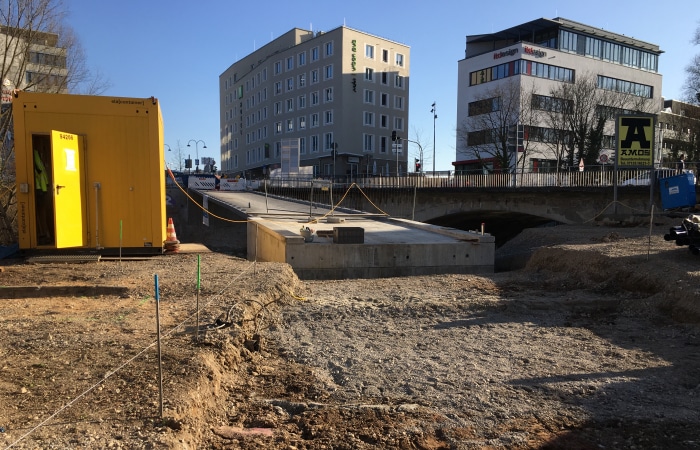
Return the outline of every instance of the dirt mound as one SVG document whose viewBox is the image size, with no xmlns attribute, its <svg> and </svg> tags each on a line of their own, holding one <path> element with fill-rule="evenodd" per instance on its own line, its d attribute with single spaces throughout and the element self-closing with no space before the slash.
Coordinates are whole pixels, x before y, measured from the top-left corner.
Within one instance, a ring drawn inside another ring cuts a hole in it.
<svg viewBox="0 0 700 450">
<path fill-rule="evenodd" d="M 689 447 L 696 439 L 698 380 L 697 294 L 700 258 L 662 239 L 667 226 L 658 225 L 649 236 L 648 227 L 558 227 L 529 230 L 497 251 L 500 259 L 522 257 L 522 270 L 485 277 L 465 274 L 364 280 L 299 281 L 288 264 L 254 263 L 222 254 L 175 255 L 125 262 L 27 264 L 22 261 L 1 261 L 0 286 L 27 287 L 25 294 L 3 299 L 0 329 L 0 446 L 13 448 L 348 449 L 596 448 Z M 162 335 L 163 414 L 161 418 L 155 312 L 158 303 Z M 159 277 L 159 301 L 155 302 L 154 277 Z M 201 267 L 200 290 L 196 291 L 197 267 Z"/>
</svg>

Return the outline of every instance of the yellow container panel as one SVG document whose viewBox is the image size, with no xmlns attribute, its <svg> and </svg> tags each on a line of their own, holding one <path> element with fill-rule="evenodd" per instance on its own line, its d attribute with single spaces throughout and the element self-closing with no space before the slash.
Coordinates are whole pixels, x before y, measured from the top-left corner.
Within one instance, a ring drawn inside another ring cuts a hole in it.
<svg viewBox="0 0 700 450">
<path fill-rule="evenodd" d="M 48 136 L 54 130 L 79 136 L 81 161 L 80 177 L 83 184 L 81 210 L 84 219 L 84 248 L 116 248 L 145 249 L 147 253 L 161 252 L 166 230 L 165 193 L 162 116 L 156 99 L 100 97 L 19 92 L 13 100 L 19 210 L 20 248 L 42 247 L 47 244 L 39 242 L 40 223 L 35 204 L 40 195 L 36 188 L 41 186 L 35 177 L 32 146 L 43 143 L 43 136 Z M 66 219 L 55 221 L 56 232 L 60 232 Z M 47 246 L 56 247 L 55 239 Z"/>
</svg>

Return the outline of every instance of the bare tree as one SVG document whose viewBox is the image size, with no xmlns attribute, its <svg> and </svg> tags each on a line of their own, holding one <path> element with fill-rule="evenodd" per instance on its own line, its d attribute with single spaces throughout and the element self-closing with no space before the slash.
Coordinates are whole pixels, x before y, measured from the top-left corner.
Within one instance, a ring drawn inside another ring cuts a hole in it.
<svg viewBox="0 0 700 450">
<path fill-rule="evenodd" d="M 432 148 L 432 144 L 426 146 L 422 130 L 414 127 L 413 130 L 413 137 L 410 142 L 415 143 L 418 147 L 415 152 L 413 158 L 421 163 L 421 167 L 420 172 L 425 172 L 425 168 L 432 160 L 432 156 L 429 151 L 430 148 Z M 408 160 L 410 165 L 411 158 L 409 158 Z"/>
<path fill-rule="evenodd" d="M 595 164 L 599 157 L 604 144 L 604 135 L 614 135 L 614 124 L 611 120 L 619 113 L 636 112 L 652 112 L 654 108 L 653 100 L 634 92 L 619 92 L 599 87 L 596 75 L 588 73 L 579 75 L 574 83 L 563 83 L 551 90 L 550 97 L 561 106 L 547 111 L 547 121 L 553 128 L 554 144 L 557 149 L 565 151 L 563 163 L 573 168 L 581 159 L 586 164 Z"/>
<path fill-rule="evenodd" d="M 12 91 L 16 89 L 56 93 L 74 92 L 96 94 L 101 93 L 109 85 L 101 75 L 94 75 L 87 69 L 85 55 L 73 31 L 65 24 L 66 10 L 60 0 L 7 0 L 0 7 L 0 79 L 3 91 L 3 103 L 0 112 L 0 244 L 16 242 L 16 201 L 12 110 L 11 105 Z"/>
<path fill-rule="evenodd" d="M 684 94 L 684 100 L 689 103 L 700 104 L 700 54 L 696 54 L 693 58 L 690 63 L 685 69 L 686 75 L 686 80 L 683 88 Z M 695 32 L 691 42 L 695 45 L 700 45 L 700 24 Z"/>
<path fill-rule="evenodd" d="M 174 171 L 183 171 L 183 163 L 187 155 L 186 150 L 182 145 L 179 139 L 178 139 L 174 149 L 168 146 L 166 154 L 167 156 L 167 164 L 170 169 Z"/>
<path fill-rule="evenodd" d="M 473 158 L 479 160 L 482 164 L 482 169 L 487 169 L 487 164 L 492 163 L 491 170 L 506 171 L 514 169 L 512 161 L 512 153 L 509 149 L 508 142 L 510 127 L 515 126 L 520 122 L 521 114 L 521 90 L 519 85 L 513 78 L 502 83 L 498 83 L 474 101 L 470 103 L 467 117 L 457 130 L 458 138 L 463 146 Z"/>
</svg>

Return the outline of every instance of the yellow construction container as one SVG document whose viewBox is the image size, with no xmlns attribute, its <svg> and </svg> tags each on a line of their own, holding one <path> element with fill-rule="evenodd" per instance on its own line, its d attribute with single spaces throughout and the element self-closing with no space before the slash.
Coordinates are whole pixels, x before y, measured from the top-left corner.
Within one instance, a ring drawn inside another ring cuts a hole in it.
<svg viewBox="0 0 700 450">
<path fill-rule="evenodd" d="M 103 254 L 143 254 L 162 253 L 166 232 L 166 217 L 162 116 L 157 99 L 35 93 L 18 91 L 13 98 L 14 141 L 15 147 L 18 208 L 19 249 L 91 249 Z"/>
</svg>

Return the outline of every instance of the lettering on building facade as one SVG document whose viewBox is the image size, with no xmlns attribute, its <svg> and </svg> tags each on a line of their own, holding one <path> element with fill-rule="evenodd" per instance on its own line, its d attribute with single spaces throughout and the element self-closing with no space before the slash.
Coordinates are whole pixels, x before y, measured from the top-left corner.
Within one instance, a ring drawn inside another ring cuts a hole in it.
<svg viewBox="0 0 700 450">
<path fill-rule="evenodd" d="M 517 49 L 508 49 L 510 50 L 506 50 L 494 53 L 493 58 L 495 59 L 499 59 L 505 57 L 512 56 L 518 53 L 520 51 Z"/>
<path fill-rule="evenodd" d="M 538 58 L 544 57 L 548 54 L 546 52 L 541 50 L 530 47 L 524 46 L 524 52 L 529 55 L 531 55 Z"/>
</svg>

